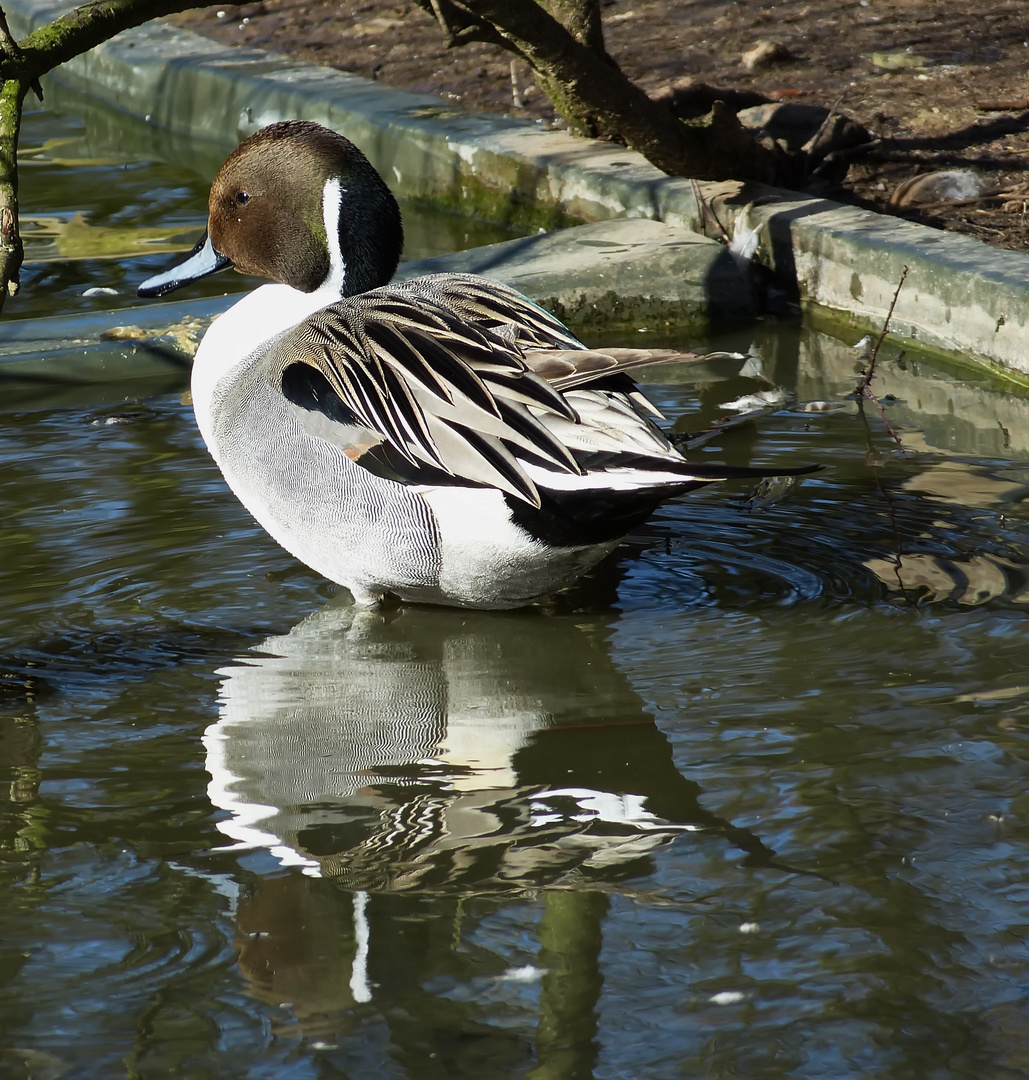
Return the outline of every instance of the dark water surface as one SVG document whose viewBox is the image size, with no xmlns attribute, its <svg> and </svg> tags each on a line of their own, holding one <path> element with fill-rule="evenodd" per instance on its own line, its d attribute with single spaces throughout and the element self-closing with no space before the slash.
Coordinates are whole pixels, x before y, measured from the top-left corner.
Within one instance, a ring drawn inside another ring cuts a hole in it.
<svg viewBox="0 0 1029 1080">
<path fill-rule="evenodd" d="M 764 326 L 727 344 L 756 348 L 759 358 L 706 373 L 664 368 L 649 390 L 681 432 L 763 402 L 768 412 L 697 451 L 740 463 L 824 463 L 826 470 L 790 487 L 711 489 L 669 504 L 576 592 L 526 612 L 499 614 L 412 608 L 356 614 L 341 594 L 276 547 L 235 502 L 203 449 L 178 385 L 84 389 L 77 403 L 40 394 L 0 417 L 0 1077 L 534 1078 L 1011 1077 L 1029 1075 L 1029 796 L 1027 617 L 1029 598 L 1029 399 L 890 352 L 877 385 L 908 453 L 900 455 L 874 410 L 847 400 L 860 353 L 828 336 Z"/>
</svg>

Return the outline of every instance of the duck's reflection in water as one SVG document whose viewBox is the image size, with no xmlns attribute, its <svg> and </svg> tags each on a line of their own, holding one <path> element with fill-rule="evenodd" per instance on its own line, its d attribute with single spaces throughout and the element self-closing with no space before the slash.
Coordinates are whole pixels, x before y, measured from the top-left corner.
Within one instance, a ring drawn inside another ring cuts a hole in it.
<svg viewBox="0 0 1029 1080">
<path fill-rule="evenodd" d="M 430 1040 L 443 1057 L 450 1032 L 459 1044 L 473 1025 L 466 1010 L 424 991 L 423 972 L 466 963 L 455 955 L 455 927 L 544 891 L 539 935 L 542 1001 L 580 1002 L 566 1017 L 558 1005 L 548 1009 L 547 1032 L 556 1026 L 576 1047 L 580 1064 L 592 1058 L 601 927 L 610 891 L 634 891 L 627 881 L 652 871 L 651 853 L 686 833 L 714 830 L 755 864 L 771 865 L 773 854 L 752 834 L 703 811 L 698 802 L 699 788 L 676 770 L 669 743 L 608 654 L 606 621 L 533 611 L 501 614 L 407 608 L 382 616 L 336 603 L 222 671 L 221 717 L 205 733 L 211 799 L 231 815 L 218 826 L 240 848 L 263 847 L 304 873 L 260 877 L 239 903 L 241 965 L 255 994 L 270 1001 L 290 1001 L 306 1035 L 324 1039 L 348 1026 L 347 1010 L 374 999 L 379 1008 L 411 1019 L 407 1037 L 389 1020 L 392 1044 Z"/>
<path fill-rule="evenodd" d="M 717 827 L 760 862 L 772 856 L 755 837 L 704 812 L 696 801 L 700 789 L 677 772 L 668 742 L 608 655 L 603 624 L 578 624 L 574 616 L 482 613 L 409 608 L 384 616 L 335 603 L 223 671 L 220 716 L 204 735 L 212 801 L 232 814 L 218 827 L 241 846 L 266 846 L 285 864 L 300 864 L 309 875 L 330 877 L 346 887 L 373 890 L 505 892 L 597 876 L 605 881 L 621 876 L 636 860 L 684 831 Z"/>
</svg>

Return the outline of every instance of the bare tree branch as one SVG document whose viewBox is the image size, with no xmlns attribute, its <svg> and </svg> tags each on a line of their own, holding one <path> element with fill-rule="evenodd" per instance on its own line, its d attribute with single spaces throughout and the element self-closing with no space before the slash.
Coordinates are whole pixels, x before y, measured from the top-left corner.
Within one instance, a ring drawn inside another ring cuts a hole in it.
<svg viewBox="0 0 1029 1080">
<path fill-rule="evenodd" d="M 18 199 L 17 152 L 23 101 L 31 79 L 8 79 L 0 82 L 0 312 L 8 294 L 14 295 L 18 291 L 19 274 L 23 259 L 23 247 L 18 226 Z M 10 33 L 5 13 L 0 7 L 0 65 L 7 63 L 17 64 L 21 62 L 21 52 Z"/>
<path fill-rule="evenodd" d="M 605 48 L 600 8 L 600 0 L 538 0 L 539 4 L 567 29 L 574 39 L 594 52 L 608 63 L 614 63 Z"/>
<path fill-rule="evenodd" d="M 13 296 L 18 290 L 19 274 L 23 259 L 23 247 L 18 228 L 17 175 L 16 154 L 24 89 L 20 83 L 8 81 L 0 89 L 0 311 L 9 292 Z"/>
<path fill-rule="evenodd" d="M 716 106 L 703 122 L 682 122 L 628 79 L 610 59 L 578 40 L 556 17 L 533 0 L 460 0 L 460 7 L 496 28 L 508 47 L 529 61 L 541 86 L 573 130 L 590 136 L 617 139 L 638 151 L 659 168 L 672 175 L 688 175 L 699 179 L 754 178 L 763 174 L 766 152 L 745 132 L 729 109 Z M 547 0 L 558 11 L 563 0 Z"/>
<path fill-rule="evenodd" d="M 25 65 L 37 77 L 100 44 L 120 32 L 159 17 L 192 8 L 208 6 L 205 0 L 90 0 L 84 4 L 32 33 L 20 43 Z M 0 65 L 0 77 L 8 73 Z"/>
<path fill-rule="evenodd" d="M 22 54 L 10 31 L 5 12 L 0 7 L 0 62 L 5 58 L 9 58 L 18 63 L 22 58 Z M 41 102 L 43 99 L 43 93 L 38 78 L 32 80 L 30 87 Z"/>
</svg>

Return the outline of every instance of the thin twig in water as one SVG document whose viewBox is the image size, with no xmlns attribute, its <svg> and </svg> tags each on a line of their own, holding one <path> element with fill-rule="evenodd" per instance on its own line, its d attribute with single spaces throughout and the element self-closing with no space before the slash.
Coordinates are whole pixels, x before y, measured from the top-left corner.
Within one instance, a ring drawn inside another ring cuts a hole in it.
<svg viewBox="0 0 1029 1080">
<path fill-rule="evenodd" d="M 892 563 L 899 593 L 907 603 L 914 604 L 904 583 L 902 574 L 904 555 L 903 536 L 894 503 L 889 490 L 882 482 L 880 469 L 885 463 L 884 457 L 875 449 L 873 433 L 863 407 L 863 400 L 859 397 L 858 405 L 859 414 L 865 429 L 867 450 L 865 463 L 870 466 L 876 489 L 885 503 L 887 516 L 894 541 L 894 551 L 883 555 Z M 883 421 L 887 428 L 896 437 L 883 416 Z M 883 412 L 880 406 L 880 417 Z"/>
<path fill-rule="evenodd" d="M 870 385 L 875 373 L 875 367 L 879 351 L 889 330 L 890 324 L 900 292 L 909 271 L 909 266 L 904 266 L 881 331 L 871 353 L 868 364 L 858 384 L 857 390 L 860 395 L 869 399 L 876 407 L 886 430 L 894 440 L 900 450 L 904 452 L 902 442 L 885 415 L 885 411 L 881 403 L 871 390 Z"/>
<path fill-rule="evenodd" d="M 882 404 L 872 391 L 866 386 L 862 392 L 863 396 L 868 398 L 876 407 L 886 432 L 894 439 L 901 453 L 906 453 L 900 438 L 896 431 L 889 422 Z"/>
<path fill-rule="evenodd" d="M 859 390 L 863 393 L 867 390 L 874 376 L 874 371 L 878 353 L 889 330 L 890 324 L 899 296 L 902 287 L 910 268 L 905 265 L 903 269 L 884 322 L 882 329 L 870 356 L 868 368 L 863 374 L 862 380 L 859 384 Z"/>
</svg>

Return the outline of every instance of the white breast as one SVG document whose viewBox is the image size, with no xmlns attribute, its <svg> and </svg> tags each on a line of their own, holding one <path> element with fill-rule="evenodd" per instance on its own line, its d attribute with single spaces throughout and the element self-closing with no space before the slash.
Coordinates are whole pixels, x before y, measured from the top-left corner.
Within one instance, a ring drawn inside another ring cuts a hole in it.
<svg viewBox="0 0 1029 1080">
<path fill-rule="evenodd" d="M 191 390 L 197 423 L 208 447 L 217 458 L 211 439 L 212 425 L 211 408 L 215 387 L 226 378 L 250 355 L 271 340 L 339 297 L 333 289 L 321 289 L 311 293 L 304 293 L 283 284 L 266 284 L 245 296 L 214 321 L 205 334 L 195 357 L 191 379 Z"/>
</svg>

